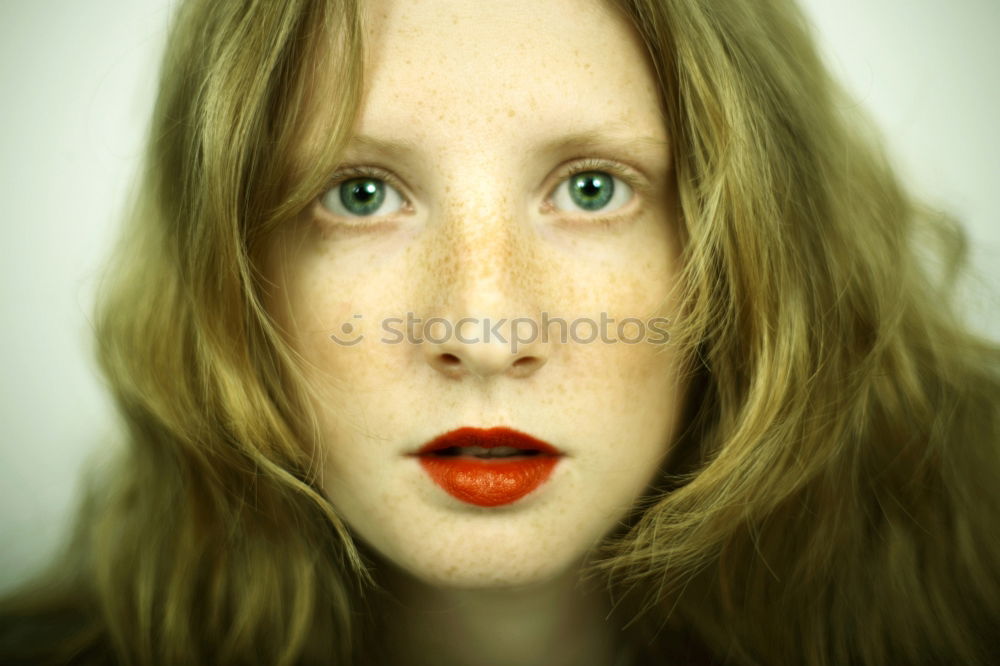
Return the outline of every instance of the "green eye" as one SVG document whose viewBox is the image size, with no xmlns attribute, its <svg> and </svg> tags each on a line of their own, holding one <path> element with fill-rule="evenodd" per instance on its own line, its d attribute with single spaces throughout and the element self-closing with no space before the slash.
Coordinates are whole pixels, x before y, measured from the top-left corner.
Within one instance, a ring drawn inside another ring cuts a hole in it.
<svg viewBox="0 0 1000 666">
<path fill-rule="evenodd" d="M 553 197 L 553 202 L 558 209 L 570 212 L 577 211 L 596 212 L 594 211 L 611 212 L 622 207 L 631 199 L 632 191 L 628 185 L 610 174 L 602 171 L 586 171 L 574 175 L 559 185 Z"/>
<path fill-rule="evenodd" d="M 598 210 L 604 207 L 612 198 L 615 190 L 613 180 L 605 174 L 597 172 L 589 172 L 574 176 L 570 179 L 569 184 L 570 195 L 575 204 L 587 210 Z"/>
<path fill-rule="evenodd" d="M 344 217 L 366 217 L 378 214 L 384 215 L 396 212 L 402 207 L 403 199 L 397 190 L 380 178 L 363 177 L 346 180 L 325 193 L 321 198 L 321 204 L 333 214 Z"/>
</svg>

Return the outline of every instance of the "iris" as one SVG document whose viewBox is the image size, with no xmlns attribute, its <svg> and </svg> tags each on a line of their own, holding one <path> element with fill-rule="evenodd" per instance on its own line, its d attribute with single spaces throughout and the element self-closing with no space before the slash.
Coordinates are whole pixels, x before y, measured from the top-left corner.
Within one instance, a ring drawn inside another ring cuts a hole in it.
<svg viewBox="0 0 1000 666">
<path fill-rule="evenodd" d="M 371 178 L 361 178 L 346 181 L 340 185 L 339 190 L 340 201 L 349 213 L 359 216 L 367 216 L 377 212 L 386 198 L 386 184 L 380 180 Z"/>
<path fill-rule="evenodd" d="M 603 209 L 613 197 L 615 189 L 613 177 L 606 173 L 597 171 L 591 171 L 577 174 L 570 178 L 569 185 L 570 196 L 575 204 L 586 210 L 593 211 Z"/>
</svg>

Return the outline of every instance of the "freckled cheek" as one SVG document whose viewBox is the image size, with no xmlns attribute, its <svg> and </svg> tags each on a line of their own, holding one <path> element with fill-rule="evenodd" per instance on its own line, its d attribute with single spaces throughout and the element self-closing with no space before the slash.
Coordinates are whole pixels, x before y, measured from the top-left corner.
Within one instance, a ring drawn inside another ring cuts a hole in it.
<svg viewBox="0 0 1000 666">
<path fill-rule="evenodd" d="M 377 342 L 385 335 L 379 325 L 384 314 L 372 308 L 372 304 L 385 302 L 386 297 L 363 288 L 356 282 L 338 279 L 322 272 L 310 276 L 306 275 L 292 287 L 290 302 L 281 310 L 282 320 L 293 334 L 293 345 L 304 357 L 307 364 L 307 374 L 315 380 L 346 380 L 357 386 L 364 386 L 386 376 L 392 365 L 390 355 L 402 345 L 384 345 Z"/>
<path fill-rule="evenodd" d="M 621 262 L 600 272 L 581 272 L 566 282 L 574 285 L 571 299 L 578 314 L 599 323 L 602 313 L 606 316 L 595 339 L 587 342 L 596 332 L 591 324 L 577 326 L 578 339 L 570 338 L 560 351 L 561 361 L 576 380 L 573 390 L 600 396 L 604 405 L 621 414 L 634 413 L 645 396 L 671 396 L 675 386 L 678 360 L 670 345 L 669 322 L 677 303 L 673 293 L 677 278 L 674 264 L 665 250 L 661 255 L 636 253 L 636 262 Z"/>
<path fill-rule="evenodd" d="M 372 391 L 385 391 L 390 380 L 398 379 L 402 356 L 410 346 L 405 340 L 397 344 L 388 344 L 383 340 L 385 333 L 378 329 L 376 322 L 366 322 L 349 335 L 345 335 L 342 342 L 326 337 L 321 333 L 314 334 L 304 347 L 303 351 L 307 361 L 317 367 L 309 371 L 315 380 L 326 380 L 329 386 L 345 385 L 350 387 L 349 392 L 354 396 Z"/>
<path fill-rule="evenodd" d="M 308 361 L 316 365 L 317 369 L 311 371 L 313 378 L 317 380 L 325 380 L 333 386 L 344 384 L 348 385 L 350 394 L 355 395 L 373 390 L 385 390 L 387 379 L 399 376 L 399 362 L 394 359 L 394 351 L 399 349 L 404 345 L 384 345 L 377 340 L 370 341 L 366 335 L 364 340 L 351 347 L 340 345 L 330 340 L 319 339 L 313 342 L 306 353 Z"/>
<path fill-rule="evenodd" d="M 609 342 L 597 341 L 587 344 L 569 343 L 562 351 L 563 361 L 575 379 L 574 390 L 602 396 L 602 401 L 619 404 L 625 409 L 635 404 L 637 396 L 653 392 L 663 394 L 670 391 L 676 378 L 677 360 L 673 350 L 667 345 L 646 341 L 630 345 L 612 338 Z"/>
<path fill-rule="evenodd" d="M 639 327 L 646 325 L 649 318 L 663 313 L 664 308 L 670 309 L 676 281 L 676 277 L 673 265 L 666 256 L 655 256 L 643 261 L 641 253 L 634 257 L 592 265 L 575 266 L 565 272 L 559 300 L 570 307 L 575 307 L 582 316 L 599 317 L 604 312 L 607 320 L 603 328 L 628 339 L 639 337 Z"/>
</svg>

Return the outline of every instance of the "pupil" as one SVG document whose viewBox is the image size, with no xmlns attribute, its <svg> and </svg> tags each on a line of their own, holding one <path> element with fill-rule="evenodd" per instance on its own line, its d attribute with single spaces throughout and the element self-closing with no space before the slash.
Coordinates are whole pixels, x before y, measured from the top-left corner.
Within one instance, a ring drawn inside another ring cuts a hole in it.
<svg viewBox="0 0 1000 666">
<path fill-rule="evenodd" d="M 614 193 L 613 179 L 607 174 L 602 172 L 588 172 L 576 175 L 571 183 L 570 192 L 575 203 L 586 210 L 597 210 L 603 208 L 611 199 Z"/>
<path fill-rule="evenodd" d="M 379 209 L 385 198 L 385 184 L 376 179 L 366 178 L 349 180 L 342 184 L 340 188 L 340 199 L 346 210 L 358 216 L 370 215 Z"/>
</svg>

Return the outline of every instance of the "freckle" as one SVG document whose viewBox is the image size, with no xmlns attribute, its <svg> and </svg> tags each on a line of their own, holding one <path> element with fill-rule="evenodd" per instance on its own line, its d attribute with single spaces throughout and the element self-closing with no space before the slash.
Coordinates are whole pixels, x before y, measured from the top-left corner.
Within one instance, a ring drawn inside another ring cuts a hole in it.
<svg viewBox="0 0 1000 666">
<path fill-rule="evenodd" d="M 516 114 L 515 110 L 513 109 L 509 109 L 508 112 L 508 117 L 514 117 Z"/>
</svg>

